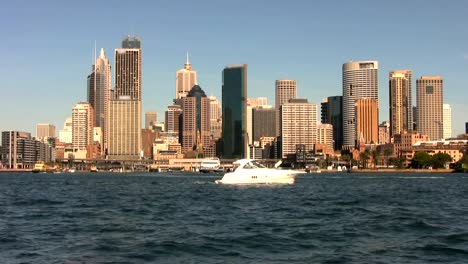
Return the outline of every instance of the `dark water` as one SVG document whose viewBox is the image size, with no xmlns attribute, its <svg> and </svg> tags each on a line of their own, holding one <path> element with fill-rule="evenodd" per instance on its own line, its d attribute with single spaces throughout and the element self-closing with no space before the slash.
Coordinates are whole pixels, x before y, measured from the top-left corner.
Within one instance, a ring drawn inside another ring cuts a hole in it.
<svg viewBox="0 0 468 264">
<path fill-rule="evenodd" d="M 401 175 L 381 174 L 321 174 L 302 176 L 294 185 L 237 187 L 212 184 L 222 175 L 176 174 L 0 174 L 0 263 L 468 263 L 468 174 L 405 174 Z"/>
</svg>

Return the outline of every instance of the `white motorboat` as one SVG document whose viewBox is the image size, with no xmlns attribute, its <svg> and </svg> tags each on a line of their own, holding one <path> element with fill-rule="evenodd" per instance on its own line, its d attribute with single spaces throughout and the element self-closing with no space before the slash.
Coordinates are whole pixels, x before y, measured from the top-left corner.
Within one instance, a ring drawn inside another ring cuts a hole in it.
<svg viewBox="0 0 468 264">
<path fill-rule="evenodd" d="M 273 169 L 267 168 L 263 165 L 252 159 L 243 159 L 233 162 L 233 167 L 234 171 L 225 173 L 222 179 L 214 182 L 220 184 L 293 184 L 295 180 L 295 177 L 301 174 L 305 174 L 305 171 L 299 171 L 287 169 Z"/>
<path fill-rule="evenodd" d="M 211 172 L 218 172 L 223 171 L 223 167 L 222 169 L 221 164 L 219 158 L 209 158 L 202 160 L 201 164 L 200 162 L 199 172 L 206 172 L 204 173 Z"/>
</svg>

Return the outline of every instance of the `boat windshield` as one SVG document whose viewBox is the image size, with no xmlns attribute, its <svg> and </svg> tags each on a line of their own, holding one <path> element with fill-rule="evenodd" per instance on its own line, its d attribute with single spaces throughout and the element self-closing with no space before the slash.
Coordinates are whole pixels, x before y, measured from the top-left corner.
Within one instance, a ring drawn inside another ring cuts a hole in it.
<svg viewBox="0 0 468 264">
<path fill-rule="evenodd" d="M 246 169 L 251 169 L 262 168 L 266 168 L 265 166 L 255 161 L 251 161 L 247 163 L 244 167 Z"/>
</svg>

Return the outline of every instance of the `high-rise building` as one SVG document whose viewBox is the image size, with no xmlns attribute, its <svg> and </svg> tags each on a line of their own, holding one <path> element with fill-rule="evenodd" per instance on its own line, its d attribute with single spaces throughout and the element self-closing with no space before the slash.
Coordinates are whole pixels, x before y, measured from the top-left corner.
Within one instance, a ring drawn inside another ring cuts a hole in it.
<svg viewBox="0 0 468 264">
<path fill-rule="evenodd" d="M 282 150 L 282 157 L 286 158 L 288 154 L 295 154 L 297 145 L 305 145 L 305 151 L 310 151 L 314 149 L 314 145 L 316 141 L 317 125 L 317 105 L 309 102 L 305 99 L 290 99 L 288 103 L 285 103 L 280 106 L 281 112 L 280 120 L 281 120 Z"/>
<path fill-rule="evenodd" d="M 32 169 L 37 161 L 41 161 L 48 162 L 41 155 L 41 149 L 44 144 L 37 140 L 32 138 L 30 133 L 26 132 L 16 131 L 2 131 L 2 147 L 0 155 L 2 164 L 5 168 L 12 169 Z"/>
<path fill-rule="evenodd" d="M 419 133 L 429 136 L 429 140 L 440 140 L 443 136 L 443 79 L 439 76 L 423 76 L 416 81 L 417 91 L 417 127 Z"/>
<path fill-rule="evenodd" d="M 108 59 L 105 54 L 104 49 L 101 49 L 100 54 L 92 68 L 92 73 L 87 77 L 88 95 L 88 103 L 93 107 L 94 113 L 94 122 L 93 126 L 97 127 L 101 127 L 102 131 L 104 135 L 104 139 L 105 143 L 107 140 L 105 137 L 105 128 L 108 106 L 110 98 L 111 82 L 111 67 Z"/>
<path fill-rule="evenodd" d="M 94 112 L 92 107 L 89 103 L 85 102 L 79 102 L 73 107 L 72 112 L 72 142 L 75 154 L 75 158 L 80 159 L 86 158 L 87 149 L 89 145 L 93 142 L 94 116 Z"/>
<path fill-rule="evenodd" d="M 376 100 L 378 106 L 378 61 L 358 61 L 356 62 L 348 62 L 343 65 L 343 143 L 344 148 L 349 148 L 355 146 L 356 140 L 359 138 L 356 130 L 357 126 L 356 121 L 355 104 L 358 99 L 367 98 Z"/>
<path fill-rule="evenodd" d="M 192 69 L 192 66 L 189 61 L 189 56 L 187 52 L 187 60 L 185 66 L 184 64 L 184 69 L 181 69 L 176 72 L 176 99 L 180 99 L 186 97 L 189 92 L 192 88 L 192 87 L 198 83 L 197 80 L 197 72 Z"/>
<path fill-rule="evenodd" d="M 342 150 L 343 140 L 343 96 L 330 96 L 332 97 L 325 98 L 321 104 L 321 123 L 331 124 L 333 128 L 333 132 L 334 148 L 336 150 Z"/>
<path fill-rule="evenodd" d="M 358 138 L 360 141 L 360 143 L 363 139 L 366 144 L 372 143 L 377 144 L 379 139 L 378 134 L 378 105 L 377 100 L 368 98 L 361 98 L 356 101 L 356 108 L 355 112 L 356 114 L 356 127 Z"/>
<path fill-rule="evenodd" d="M 293 99 L 297 97 L 297 84 L 296 80 L 276 80 L 275 83 L 275 99 L 276 121 L 276 136 L 280 136 L 281 130 L 280 126 L 281 122 L 280 117 L 281 116 L 280 112 L 280 108 L 282 104 L 287 103 L 291 99 Z"/>
<path fill-rule="evenodd" d="M 245 158 L 247 153 L 246 128 L 247 128 L 246 119 L 247 78 L 247 64 L 241 65 L 233 65 L 225 67 L 223 71 L 222 82 L 222 144 L 221 157 L 226 158 Z"/>
<path fill-rule="evenodd" d="M 213 140 L 217 140 L 221 137 L 222 125 L 222 107 L 218 99 L 214 96 L 209 96 L 210 102 L 210 129 Z"/>
<path fill-rule="evenodd" d="M 400 134 L 404 131 L 410 131 L 413 129 L 412 96 L 412 70 L 396 70 L 394 71 L 390 71 L 389 76 L 389 102 L 390 124 L 390 138 L 395 134 Z"/>
<path fill-rule="evenodd" d="M 50 124 L 37 124 L 36 127 L 36 138 L 41 139 L 43 139 L 49 137 L 55 137 L 55 134 L 56 128 L 54 125 Z"/>
<path fill-rule="evenodd" d="M 258 106 L 254 108 L 253 107 L 252 118 L 253 133 L 252 137 L 253 141 L 259 141 L 263 137 L 276 137 L 276 113 L 275 109 L 271 106 L 265 105 L 267 106 Z"/>
<path fill-rule="evenodd" d="M 182 107 L 179 105 L 169 105 L 165 113 L 165 131 L 168 132 L 172 133 L 176 133 L 178 134 L 181 129 L 180 127 L 181 123 L 181 120 L 180 120 L 182 112 Z"/>
<path fill-rule="evenodd" d="M 155 112 L 146 112 L 145 115 L 145 128 L 150 128 L 157 123 L 157 113 Z"/>
<path fill-rule="evenodd" d="M 195 85 L 183 100 L 183 109 L 182 120 L 183 118 L 182 127 L 182 147 L 184 152 L 186 153 L 190 151 L 195 150 L 198 154 L 203 153 L 208 149 L 214 149 L 214 146 L 211 146 L 210 135 L 210 100 L 200 86 Z"/>
<path fill-rule="evenodd" d="M 386 144 L 391 143 L 390 134 L 390 123 L 389 121 L 385 121 L 381 123 L 378 128 L 378 139 L 379 137 L 378 143 L 381 144 Z"/>
<path fill-rule="evenodd" d="M 108 134 L 108 155 L 109 159 L 138 159 L 141 154 L 142 139 L 141 138 L 141 118 L 136 118 L 141 116 L 141 100 L 132 99 L 128 96 L 122 96 L 115 100 L 111 100 L 109 105 Z"/>
<path fill-rule="evenodd" d="M 68 117 L 64 123 L 64 125 L 63 129 L 59 131 L 59 141 L 65 143 L 72 143 L 72 117 Z"/>
<path fill-rule="evenodd" d="M 417 126 L 417 119 L 418 121 L 417 112 L 417 106 L 413 106 L 412 108 L 413 112 L 413 131 L 418 131 Z"/>
<path fill-rule="evenodd" d="M 443 104 L 443 139 L 448 139 L 452 137 L 452 110 L 450 104 Z"/>
<path fill-rule="evenodd" d="M 328 148 L 333 149 L 334 145 L 333 134 L 333 126 L 330 124 L 319 124 L 317 128 L 317 138 L 316 143 L 319 144 L 323 144 L 327 146 Z"/>
<path fill-rule="evenodd" d="M 128 36 L 122 42 L 122 48 L 115 49 L 115 88 L 112 99 L 109 104 L 109 111 L 107 125 L 107 135 L 108 141 L 107 145 L 109 158 L 114 159 L 137 159 L 141 157 L 142 137 L 141 129 L 142 123 L 142 58 L 141 39 L 135 36 Z"/>
</svg>

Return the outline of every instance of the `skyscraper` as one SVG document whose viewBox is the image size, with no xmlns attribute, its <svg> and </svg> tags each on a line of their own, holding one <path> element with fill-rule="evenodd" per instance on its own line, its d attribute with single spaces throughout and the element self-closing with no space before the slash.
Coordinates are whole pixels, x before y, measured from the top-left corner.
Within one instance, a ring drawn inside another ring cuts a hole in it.
<svg viewBox="0 0 468 264">
<path fill-rule="evenodd" d="M 429 136 L 429 140 L 440 140 L 443 136 L 443 79 L 439 76 L 423 76 L 416 81 L 417 91 L 417 124 L 418 132 Z"/>
<path fill-rule="evenodd" d="M 395 134 L 400 134 L 404 131 L 412 131 L 413 129 L 412 85 L 412 70 L 396 70 L 389 73 L 389 102 L 390 124 L 390 138 Z"/>
<path fill-rule="evenodd" d="M 222 126 L 222 158 L 245 158 L 247 153 L 246 126 L 246 109 L 247 87 L 247 64 L 241 65 L 233 65 L 225 67 L 223 71 L 222 82 L 222 111 L 223 115 Z"/>
<path fill-rule="evenodd" d="M 113 97 L 109 104 L 109 114 L 107 138 L 108 138 L 108 154 L 110 158 L 139 159 L 141 151 L 141 144 L 142 106 L 141 102 L 142 86 L 142 60 L 141 39 L 135 36 L 128 36 L 122 42 L 122 48 L 115 49 L 115 89 L 113 93 Z"/>
<path fill-rule="evenodd" d="M 260 141 L 260 137 L 275 137 L 276 133 L 276 123 L 275 125 L 276 117 L 276 113 L 275 109 L 271 106 L 265 105 L 267 106 L 258 106 L 253 108 L 252 115 L 252 119 L 253 133 L 252 137 L 253 141 Z"/>
<path fill-rule="evenodd" d="M 285 103 L 280 106 L 281 114 L 280 121 L 281 119 L 282 151 L 282 157 L 286 158 L 288 154 L 294 154 L 296 151 L 296 145 L 305 145 L 305 151 L 313 150 L 317 137 L 317 105 L 308 102 L 307 99 L 290 99 L 288 103 Z"/>
<path fill-rule="evenodd" d="M 88 145 L 92 144 L 93 140 L 94 116 L 94 112 L 92 107 L 89 103 L 85 102 L 79 102 L 73 107 L 72 112 L 72 143 L 75 150 L 75 158 L 80 159 L 85 159 L 87 151 Z"/>
<path fill-rule="evenodd" d="M 195 85 L 183 99 L 183 112 L 182 116 L 183 121 L 182 142 L 183 151 L 188 152 L 194 150 L 198 153 L 204 153 L 210 146 L 210 119 L 209 121 L 210 113 L 210 100 L 200 86 Z"/>
<path fill-rule="evenodd" d="M 176 99 L 180 99 L 187 96 L 187 95 L 192 88 L 192 87 L 198 83 L 197 80 L 197 72 L 193 70 L 192 71 L 192 66 L 189 61 L 189 56 L 187 52 L 187 60 L 185 66 L 184 64 L 184 69 L 181 69 L 176 72 Z"/>
<path fill-rule="evenodd" d="M 356 101 L 356 111 L 355 109 L 356 117 L 356 123 L 357 135 L 359 140 L 364 140 L 364 142 L 368 144 L 371 143 L 377 144 L 379 140 L 378 133 L 378 109 L 377 100 L 368 98 L 361 98 Z"/>
<path fill-rule="evenodd" d="M 59 141 L 65 143 L 72 143 L 72 117 L 68 117 L 64 123 L 64 125 L 63 129 L 59 131 Z"/>
<path fill-rule="evenodd" d="M 36 138 L 41 139 L 48 137 L 54 137 L 56 136 L 55 132 L 56 128 L 54 125 L 50 124 L 37 124 L 36 127 Z"/>
<path fill-rule="evenodd" d="M 334 148 L 336 150 L 341 150 L 343 145 L 343 96 L 332 96 L 323 100 L 321 104 L 321 123 L 331 124 L 333 128 L 333 132 Z"/>
<path fill-rule="evenodd" d="M 104 49 L 101 49 L 100 54 L 92 68 L 92 73 L 87 77 L 88 95 L 88 103 L 93 107 L 94 111 L 94 127 L 101 127 L 103 132 L 105 132 L 105 126 L 110 95 L 111 83 L 111 67 L 108 59 L 105 54 Z"/>
<path fill-rule="evenodd" d="M 150 128 L 157 123 L 157 113 L 155 112 L 146 112 L 145 115 L 145 128 Z"/>
<path fill-rule="evenodd" d="M 218 99 L 214 96 L 209 96 L 210 102 L 210 129 L 213 140 L 217 140 L 221 137 L 222 123 L 222 107 Z"/>
<path fill-rule="evenodd" d="M 446 139 L 451 138 L 452 136 L 452 110 L 450 104 L 443 104 L 443 138 Z"/>
<path fill-rule="evenodd" d="M 359 61 L 357 62 L 350 62 L 343 64 L 343 144 L 344 148 L 354 147 L 357 139 L 355 104 L 357 99 L 366 98 L 375 99 L 378 105 L 378 61 Z"/>
<path fill-rule="evenodd" d="M 180 129 L 181 130 L 179 126 L 180 122 L 180 118 L 182 113 L 182 107 L 179 105 L 169 105 L 165 113 L 165 131 L 168 132 L 175 133 L 179 134 Z"/>
<path fill-rule="evenodd" d="M 280 126 L 281 122 L 280 117 L 280 108 L 282 104 L 286 103 L 291 99 L 293 99 L 297 97 L 297 84 L 296 80 L 276 80 L 275 83 L 275 99 L 276 121 L 276 136 L 280 136 L 281 134 L 281 130 Z"/>
</svg>

